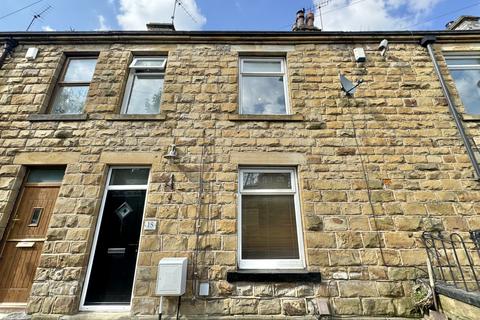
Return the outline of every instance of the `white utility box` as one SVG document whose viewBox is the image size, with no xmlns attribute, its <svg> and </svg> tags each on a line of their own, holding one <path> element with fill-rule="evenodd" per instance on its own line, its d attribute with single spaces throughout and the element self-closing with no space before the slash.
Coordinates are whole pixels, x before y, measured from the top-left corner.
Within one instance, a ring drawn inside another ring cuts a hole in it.
<svg viewBox="0 0 480 320">
<path fill-rule="evenodd" d="M 156 294 L 160 296 L 180 296 L 184 294 L 186 288 L 187 268 L 187 264 L 188 258 L 184 257 L 180 258 L 164 258 L 159 261 L 157 277 Z"/>
<path fill-rule="evenodd" d="M 37 56 L 38 52 L 38 48 L 34 47 L 29 47 L 31 48 L 28 48 L 25 56 L 26 60 L 35 60 Z"/>
<path fill-rule="evenodd" d="M 366 57 L 365 52 L 363 48 L 359 47 L 360 48 L 354 48 L 354 54 L 356 63 L 357 62 L 364 62 L 366 61 Z"/>
</svg>

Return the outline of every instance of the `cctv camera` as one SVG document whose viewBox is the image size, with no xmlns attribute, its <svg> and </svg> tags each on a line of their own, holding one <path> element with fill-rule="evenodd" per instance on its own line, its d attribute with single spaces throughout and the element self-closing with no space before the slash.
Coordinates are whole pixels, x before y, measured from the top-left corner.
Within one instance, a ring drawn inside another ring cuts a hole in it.
<svg viewBox="0 0 480 320">
<path fill-rule="evenodd" d="M 381 55 L 384 56 L 385 56 L 386 53 L 388 49 L 388 41 L 389 40 L 385 39 L 384 40 L 383 39 L 379 45 L 378 50 L 381 51 Z"/>
<path fill-rule="evenodd" d="M 388 47 L 388 41 L 389 40 L 385 39 L 384 40 L 383 39 L 379 45 L 378 49 L 379 51 L 382 50 L 386 50 Z"/>
</svg>

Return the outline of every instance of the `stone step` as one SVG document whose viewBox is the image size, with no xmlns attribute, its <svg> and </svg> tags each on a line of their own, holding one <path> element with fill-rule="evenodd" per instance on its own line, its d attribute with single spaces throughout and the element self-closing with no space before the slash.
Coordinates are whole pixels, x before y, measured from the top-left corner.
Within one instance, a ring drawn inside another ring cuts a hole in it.
<svg viewBox="0 0 480 320">
<path fill-rule="evenodd" d="M 3 320 L 27 320 L 31 319 L 31 316 L 28 315 L 24 312 L 13 312 L 9 313 L 1 313 L 0 315 L 0 319 Z"/>
<path fill-rule="evenodd" d="M 60 317 L 60 320 L 128 320 L 132 319 L 132 316 L 128 313 L 109 313 L 87 312 L 80 312 L 80 313 L 73 315 L 68 315 Z"/>
</svg>

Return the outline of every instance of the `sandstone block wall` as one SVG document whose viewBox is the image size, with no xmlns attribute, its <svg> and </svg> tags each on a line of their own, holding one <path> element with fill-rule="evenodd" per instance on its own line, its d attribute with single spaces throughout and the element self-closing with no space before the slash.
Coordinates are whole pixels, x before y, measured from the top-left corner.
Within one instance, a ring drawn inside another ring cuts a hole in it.
<svg viewBox="0 0 480 320">
<path fill-rule="evenodd" d="M 0 71 L 0 233 L 8 221 L 26 166 L 14 161 L 23 153 L 48 152 L 60 164 L 65 152 L 78 152 L 78 161 L 65 161 L 66 172 L 50 225 L 28 306 L 28 312 L 37 316 L 77 313 L 108 166 L 117 164 L 151 165 L 151 175 L 145 216 L 158 221 L 158 231 L 142 231 L 131 312 L 138 316 L 155 314 L 159 300 L 154 294 L 157 265 L 162 256 L 192 256 L 195 246 L 195 223 L 199 173 L 202 150 L 205 146 L 205 191 L 201 206 L 199 277 L 210 282 L 210 297 L 191 300 L 192 283 L 189 279 L 180 314 L 217 316 L 250 315 L 257 317 L 275 315 L 300 316 L 317 314 L 317 299 L 327 299 L 333 312 L 338 315 L 415 316 L 411 294 L 413 280 L 425 276 L 425 253 L 420 240 L 421 231 L 428 230 L 466 231 L 480 228 L 480 189 L 444 99 L 426 51 L 418 45 L 393 43 L 386 59 L 376 51 L 376 43 L 328 44 L 291 44 L 292 50 L 286 51 L 289 97 L 294 117 L 242 120 L 234 117 L 238 107 L 238 63 L 241 45 L 217 44 L 139 45 L 116 43 L 112 44 L 38 45 L 40 56 L 33 62 L 23 61 L 27 46 L 20 45 Z M 237 270 L 237 184 L 239 163 L 232 154 L 252 153 L 261 160 L 269 152 L 302 155 L 304 161 L 282 161 L 298 167 L 307 270 L 321 272 L 323 283 L 228 283 L 225 273 Z M 99 50 L 98 61 L 86 104 L 87 121 L 29 121 L 29 115 L 43 112 L 47 109 L 55 78 L 62 66 L 63 52 Z M 132 52 L 141 50 L 169 53 L 160 113 L 164 118 L 120 121 L 111 115 L 119 113 Z M 347 98 L 339 91 L 338 72 L 365 80 L 353 98 Z M 367 63 L 354 63 L 352 49 L 357 46 L 366 47 Z M 178 146 L 179 159 L 173 162 L 162 157 L 173 142 Z M 478 137 L 478 124 L 470 122 L 467 129 L 472 136 Z M 371 206 L 361 159 L 369 177 Z M 167 311 L 173 313 L 176 301 L 167 299 Z M 167 185 L 172 173 L 176 176 L 174 190 Z M 245 46 L 243 51 L 261 50 L 262 46 Z"/>
</svg>

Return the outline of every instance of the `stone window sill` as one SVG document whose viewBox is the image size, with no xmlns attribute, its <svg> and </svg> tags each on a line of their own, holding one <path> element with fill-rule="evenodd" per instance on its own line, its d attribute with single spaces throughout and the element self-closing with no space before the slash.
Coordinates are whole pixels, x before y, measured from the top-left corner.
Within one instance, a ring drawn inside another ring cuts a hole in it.
<svg viewBox="0 0 480 320">
<path fill-rule="evenodd" d="M 309 272 L 305 270 L 249 270 L 247 271 L 227 272 L 227 281 L 230 282 L 304 282 L 317 283 L 321 282 L 321 274 L 318 272 Z"/>
<path fill-rule="evenodd" d="M 147 115 L 141 114 L 111 114 L 105 116 L 106 121 L 107 120 L 114 121 L 161 121 L 166 120 L 166 115 L 164 114 L 145 114 Z"/>
<path fill-rule="evenodd" d="M 231 114 L 228 116 L 228 120 L 233 121 L 304 121 L 304 119 L 303 115 L 298 114 L 286 115 L 259 115 L 239 114 Z"/>
<path fill-rule="evenodd" d="M 480 115 L 463 114 L 462 117 L 464 121 L 480 121 Z"/>
<path fill-rule="evenodd" d="M 40 121 L 85 121 L 89 118 L 87 114 L 30 114 L 27 118 L 28 121 L 33 121 L 31 122 Z"/>
</svg>

